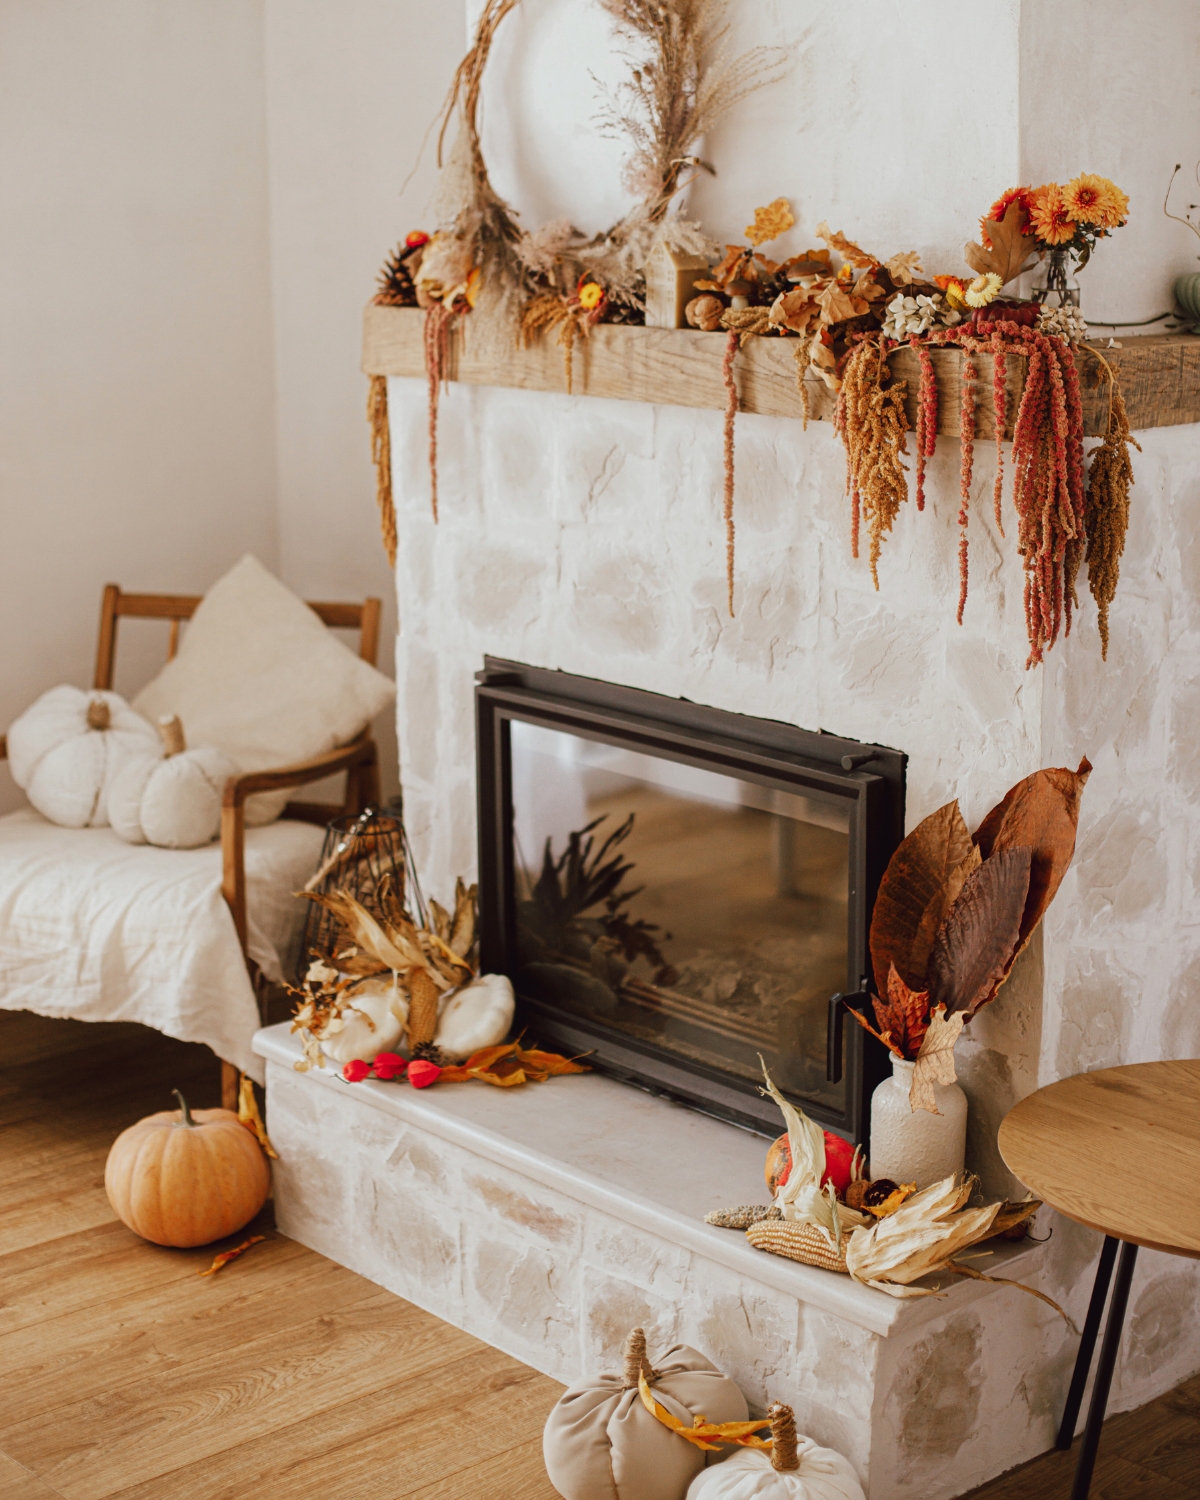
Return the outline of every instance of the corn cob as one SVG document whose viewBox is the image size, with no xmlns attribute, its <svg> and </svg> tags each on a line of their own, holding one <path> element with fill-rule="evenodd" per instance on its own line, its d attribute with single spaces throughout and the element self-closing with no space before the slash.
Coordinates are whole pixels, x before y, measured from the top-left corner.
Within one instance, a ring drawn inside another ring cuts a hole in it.
<svg viewBox="0 0 1200 1500">
<path fill-rule="evenodd" d="M 818 1230 L 812 1226 L 791 1221 L 762 1220 L 751 1225 L 746 1232 L 747 1239 L 757 1249 L 783 1256 L 805 1264 L 843 1273 L 848 1273 L 844 1252 L 840 1255 Z"/>
</svg>

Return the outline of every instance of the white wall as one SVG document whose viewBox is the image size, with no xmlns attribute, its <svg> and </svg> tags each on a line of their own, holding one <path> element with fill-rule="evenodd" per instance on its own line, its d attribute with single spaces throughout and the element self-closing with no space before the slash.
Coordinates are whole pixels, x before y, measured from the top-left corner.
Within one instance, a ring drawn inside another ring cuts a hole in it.
<svg viewBox="0 0 1200 1500">
<path fill-rule="evenodd" d="M 158 0 L 3 0 L 0 12 L 0 401 L 0 725 L 5 725 L 41 691 L 64 680 L 90 684 L 101 587 L 111 579 L 131 589 L 200 592 L 247 549 L 277 564 L 261 0 L 221 0 L 165 5 Z M 165 626 L 122 626 L 118 686 L 131 687 L 151 674 L 165 648 Z M 0 811 L 21 803 L 5 766 L 0 766 Z"/>
<path fill-rule="evenodd" d="M 277 426 L 280 576 L 304 597 L 352 599 L 375 593 L 386 605 L 378 665 L 394 672 L 395 589 L 380 537 L 365 412 L 367 379 L 360 371 L 361 315 L 386 252 L 411 228 L 431 225 L 427 205 L 437 172 L 430 148 L 404 191 L 400 191 L 463 50 L 462 12 L 406 0 L 265 0 L 267 101 Z M 385 796 L 398 788 L 395 722 L 389 713 L 377 725 Z"/>
</svg>

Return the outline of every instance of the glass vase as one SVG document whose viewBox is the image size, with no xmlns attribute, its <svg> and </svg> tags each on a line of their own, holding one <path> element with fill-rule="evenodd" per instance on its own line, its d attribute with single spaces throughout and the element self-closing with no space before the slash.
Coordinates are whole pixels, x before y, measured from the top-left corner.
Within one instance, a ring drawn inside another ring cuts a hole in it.
<svg viewBox="0 0 1200 1500">
<path fill-rule="evenodd" d="M 1048 307 L 1080 306 L 1080 288 L 1072 273 L 1071 249 L 1065 246 L 1049 248 L 1031 291 L 1031 299 Z"/>
</svg>

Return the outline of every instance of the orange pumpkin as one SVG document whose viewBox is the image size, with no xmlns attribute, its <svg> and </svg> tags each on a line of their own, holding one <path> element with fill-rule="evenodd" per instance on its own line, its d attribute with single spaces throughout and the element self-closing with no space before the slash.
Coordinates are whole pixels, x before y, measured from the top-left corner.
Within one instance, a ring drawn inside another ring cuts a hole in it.
<svg viewBox="0 0 1200 1500">
<path fill-rule="evenodd" d="M 180 1092 L 175 1091 L 181 1110 L 153 1114 L 123 1131 L 111 1148 L 105 1168 L 105 1189 L 118 1218 L 140 1236 L 159 1245 L 187 1248 L 206 1244 L 236 1232 L 259 1212 L 270 1190 L 270 1168 L 256 1139 L 232 1111 L 221 1109 L 190 1111 Z"/>
</svg>

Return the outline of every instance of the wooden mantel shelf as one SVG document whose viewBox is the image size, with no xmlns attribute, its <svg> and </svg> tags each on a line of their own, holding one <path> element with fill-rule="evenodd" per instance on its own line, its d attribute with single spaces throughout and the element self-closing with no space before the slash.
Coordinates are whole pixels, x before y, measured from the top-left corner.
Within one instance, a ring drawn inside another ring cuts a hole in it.
<svg viewBox="0 0 1200 1500">
<path fill-rule="evenodd" d="M 721 410 L 727 405 L 720 371 L 725 334 L 601 324 L 575 347 L 573 387 L 576 394 Z M 1120 376 L 1132 429 L 1200 422 L 1200 336 L 1173 334 L 1124 339 L 1124 348 L 1108 349 L 1104 340 L 1095 345 Z M 464 383 L 566 393 L 564 354 L 552 332 L 532 348 L 495 355 L 479 351 L 468 327 L 466 339 L 457 328 L 450 336 L 446 365 L 447 378 Z M 738 355 L 736 370 L 740 411 L 797 419 L 802 415 L 792 339 L 754 338 Z M 364 318 L 363 371 L 373 375 L 425 377 L 421 310 L 367 305 Z M 932 350 L 939 391 L 939 433 L 958 435 L 960 352 L 948 349 Z M 1106 385 L 1099 380 L 1099 363 L 1084 352 L 1079 359 L 1084 397 L 1085 433 L 1100 436 L 1107 418 Z M 909 423 L 915 423 L 919 367 L 915 352 L 905 349 L 892 356 L 892 369 L 908 381 Z M 994 436 L 990 366 L 981 372 L 976 435 Z M 821 382 L 809 378 L 810 417 L 824 421 L 832 417 L 833 400 Z M 1015 414 L 1023 379 L 1024 360 L 1008 358 L 1009 412 Z"/>
</svg>

